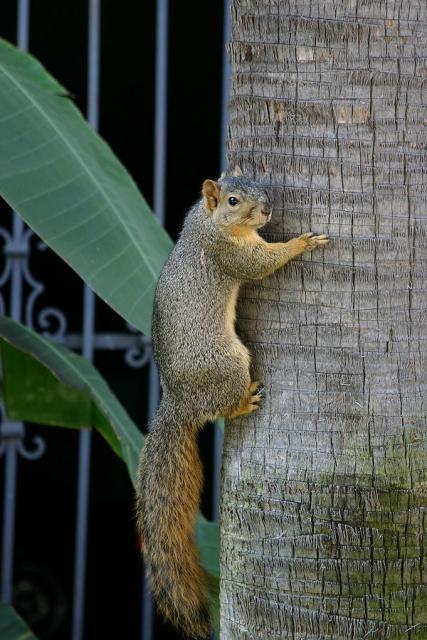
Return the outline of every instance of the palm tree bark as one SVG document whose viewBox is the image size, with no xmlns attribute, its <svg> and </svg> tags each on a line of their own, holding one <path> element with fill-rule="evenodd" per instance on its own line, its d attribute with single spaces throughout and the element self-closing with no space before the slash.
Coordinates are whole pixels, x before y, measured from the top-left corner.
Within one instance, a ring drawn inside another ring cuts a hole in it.
<svg viewBox="0 0 427 640">
<path fill-rule="evenodd" d="M 231 124 L 229 146 L 229 161 L 271 186 L 276 213 L 265 235 L 275 241 L 310 230 L 331 236 L 329 248 L 304 257 L 261 283 L 244 289 L 238 313 L 238 331 L 253 353 L 254 378 L 265 383 L 267 399 L 257 414 L 227 424 L 225 434 L 221 521 L 221 638 L 228 640 L 270 639 L 427 638 L 426 512 L 427 500 L 426 401 L 426 261 L 427 254 L 426 169 L 427 3 L 423 0 L 233 0 Z"/>
</svg>

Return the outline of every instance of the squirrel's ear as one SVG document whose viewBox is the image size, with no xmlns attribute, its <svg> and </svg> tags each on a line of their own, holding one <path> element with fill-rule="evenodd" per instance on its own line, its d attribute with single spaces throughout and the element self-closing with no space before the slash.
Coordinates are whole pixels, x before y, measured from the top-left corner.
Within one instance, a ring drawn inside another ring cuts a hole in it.
<svg viewBox="0 0 427 640">
<path fill-rule="evenodd" d="M 219 180 L 221 180 L 225 178 L 227 174 L 226 171 L 223 171 L 220 176 Z"/>
<path fill-rule="evenodd" d="M 235 177 L 238 177 L 243 176 L 243 173 L 241 169 L 238 165 L 235 165 L 232 175 Z"/>
<path fill-rule="evenodd" d="M 205 180 L 203 184 L 202 190 L 204 205 L 206 209 L 209 213 L 213 213 L 217 206 L 220 194 L 220 188 L 217 182 L 210 180 Z"/>
</svg>

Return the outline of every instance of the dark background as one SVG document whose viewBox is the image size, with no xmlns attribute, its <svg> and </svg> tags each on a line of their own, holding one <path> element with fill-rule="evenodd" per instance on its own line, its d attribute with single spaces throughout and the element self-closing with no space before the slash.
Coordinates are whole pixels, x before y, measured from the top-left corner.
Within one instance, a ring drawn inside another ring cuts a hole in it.
<svg viewBox="0 0 427 640">
<path fill-rule="evenodd" d="M 42 435 L 46 442 L 46 453 L 35 462 L 19 459 L 15 545 L 15 605 L 42 640 L 68 640 L 71 627 L 78 432 L 28 425 L 26 443 L 30 449 L 32 435 Z M 203 178 L 218 176 L 220 164 L 220 124 L 223 0 L 186 1 L 170 3 L 168 102 L 167 229 L 175 240 L 185 212 L 197 197 Z M 94 433 L 91 463 L 85 640 L 140 638 L 141 610 L 141 567 L 134 531 L 132 489 L 124 464 L 118 460 L 99 436 Z M 136 180 L 147 201 L 152 204 L 153 162 L 155 8 L 155 0 L 102 0 L 100 115 L 100 132 Z M 30 50 L 69 91 L 83 113 L 86 105 L 87 23 L 87 2 L 80 0 L 33 0 L 31 7 Z M 80 279 L 49 251 L 39 252 L 33 240 L 30 269 L 33 276 L 47 286 L 37 303 L 36 313 L 46 306 L 55 306 L 66 313 L 69 333 L 81 332 L 82 315 L 82 287 Z M 138 425 L 145 431 L 147 419 L 147 369 L 131 369 L 125 364 L 123 352 L 97 351 L 95 363 Z M 16 43 L 16 0 L 0 0 L 0 36 Z M 96 331 L 123 331 L 126 324 L 98 299 L 96 309 Z M 207 517 L 211 515 L 210 492 L 212 429 L 207 429 L 200 438 L 207 478 L 203 509 Z M 157 619 L 155 638 L 177 637 Z M 7 225 L 10 214 L 5 204 L 0 202 L 1 223 Z"/>
</svg>

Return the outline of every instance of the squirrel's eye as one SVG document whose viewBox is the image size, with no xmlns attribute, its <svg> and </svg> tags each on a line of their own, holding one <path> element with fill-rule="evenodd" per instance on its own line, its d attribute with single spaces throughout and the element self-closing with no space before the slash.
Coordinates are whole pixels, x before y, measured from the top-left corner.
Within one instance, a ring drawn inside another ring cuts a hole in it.
<svg viewBox="0 0 427 640">
<path fill-rule="evenodd" d="M 229 205 L 233 207 L 239 204 L 239 200 L 235 197 L 232 196 L 228 198 L 228 201 Z"/>
</svg>

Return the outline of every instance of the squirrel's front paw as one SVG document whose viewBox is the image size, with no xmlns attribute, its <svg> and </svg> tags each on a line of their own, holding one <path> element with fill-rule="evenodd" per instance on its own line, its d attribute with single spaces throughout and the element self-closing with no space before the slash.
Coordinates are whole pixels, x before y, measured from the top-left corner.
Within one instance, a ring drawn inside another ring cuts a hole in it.
<svg viewBox="0 0 427 640">
<path fill-rule="evenodd" d="M 308 232 L 303 234 L 298 237 L 298 241 L 300 241 L 303 245 L 303 251 L 311 251 L 317 247 L 320 247 L 327 244 L 329 241 L 326 234 L 316 235 L 312 232 Z"/>
</svg>

